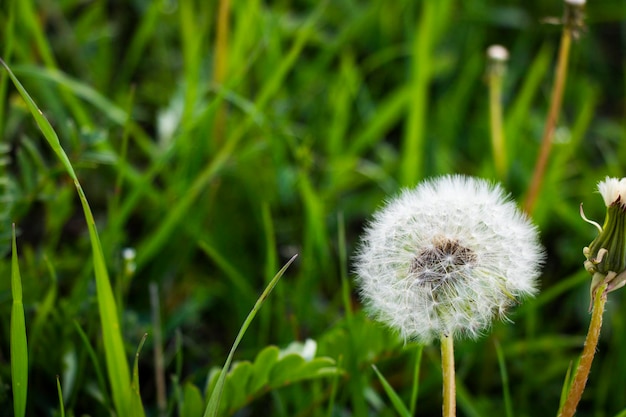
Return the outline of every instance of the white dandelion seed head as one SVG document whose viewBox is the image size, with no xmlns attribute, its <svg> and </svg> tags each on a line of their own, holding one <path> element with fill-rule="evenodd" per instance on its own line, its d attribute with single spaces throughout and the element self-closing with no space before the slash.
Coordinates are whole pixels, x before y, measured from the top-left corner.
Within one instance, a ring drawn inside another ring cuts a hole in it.
<svg viewBox="0 0 626 417">
<path fill-rule="evenodd" d="M 488 58 L 497 61 L 507 61 L 509 57 L 509 53 L 508 51 L 504 46 L 495 44 L 490 46 L 487 50 L 487 54 Z"/>
<path fill-rule="evenodd" d="M 506 195 L 500 187 L 483 180 L 456 175 L 436 178 L 422 183 L 414 189 L 406 190 L 376 213 L 365 231 L 355 261 L 358 287 L 367 310 L 372 316 L 400 332 L 402 338 L 428 342 L 443 335 L 460 334 L 476 337 L 490 325 L 495 316 L 505 319 L 505 313 L 519 298 L 535 294 L 544 253 L 538 239 L 537 229 Z"/>
<path fill-rule="evenodd" d="M 626 178 L 612 178 L 607 176 L 604 181 L 598 182 L 598 190 L 602 196 L 607 207 L 619 201 L 619 204 L 626 208 Z"/>
</svg>

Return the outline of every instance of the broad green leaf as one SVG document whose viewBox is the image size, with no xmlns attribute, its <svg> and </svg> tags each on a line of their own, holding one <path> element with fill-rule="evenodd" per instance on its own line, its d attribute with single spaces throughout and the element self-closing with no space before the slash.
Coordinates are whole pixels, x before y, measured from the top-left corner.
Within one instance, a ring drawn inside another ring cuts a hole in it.
<svg viewBox="0 0 626 417">
<path fill-rule="evenodd" d="M 190 383 L 186 383 L 183 388 L 183 397 L 182 404 L 180 408 L 180 417 L 197 417 L 201 415 L 203 411 L 204 407 L 204 401 L 201 393 L 199 388 L 194 385 Z"/>
<path fill-rule="evenodd" d="M 260 351 L 254 362 L 254 372 L 249 382 L 248 391 L 251 392 L 257 392 L 265 386 L 269 385 L 269 375 L 271 370 L 278 360 L 280 352 L 279 348 L 275 346 L 269 346 Z"/>
<path fill-rule="evenodd" d="M 299 370 L 293 381 L 297 381 L 322 377 L 327 376 L 333 376 L 337 374 L 337 368 L 334 359 L 327 357 L 319 357 L 303 364 Z"/>
<path fill-rule="evenodd" d="M 233 367 L 228 378 L 229 382 L 227 382 L 237 388 L 232 390 L 232 397 L 229 401 L 233 404 L 241 404 L 246 402 L 247 393 L 245 389 L 249 384 L 253 370 L 253 366 L 251 362 L 247 361 L 243 361 L 233 365 Z"/>
<path fill-rule="evenodd" d="M 270 387 L 278 387 L 294 380 L 299 371 L 305 364 L 305 359 L 301 356 L 295 353 L 287 355 L 278 361 L 270 373 L 269 378 Z"/>
<path fill-rule="evenodd" d="M 253 362 L 245 361 L 236 363 L 225 377 L 224 388 L 218 414 L 232 413 L 271 390 L 302 381 L 325 377 L 337 376 L 341 372 L 337 367 L 333 359 L 326 357 L 315 358 L 310 356 L 315 353 L 316 342 L 309 340 L 305 343 L 293 343 L 283 350 L 279 350 L 276 346 L 268 346 L 259 353 Z M 210 375 L 207 392 L 212 393 L 220 377 L 221 371 L 215 368 Z"/>
</svg>

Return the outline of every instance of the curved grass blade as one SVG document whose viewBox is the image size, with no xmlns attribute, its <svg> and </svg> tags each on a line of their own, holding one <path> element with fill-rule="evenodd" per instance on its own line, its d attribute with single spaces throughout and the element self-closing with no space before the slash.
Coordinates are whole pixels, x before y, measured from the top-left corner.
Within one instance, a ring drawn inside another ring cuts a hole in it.
<svg viewBox="0 0 626 417">
<path fill-rule="evenodd" d="M 59 397 L 60 417 L 65 417 L 65 413 L 63 397 L 61 385 L 60 380 L 58 374 L 56 380 L 57 385 L 58 397 Z"/>
<path fill-rule="evenodd" d="M 15 230 L 15 226 L 13 223 L 12 244 L 12 271 L 11 276 L 13 303 L 12 305 L 10 335 L 10 352 L 12 384 L 14 405 L 14 417 L 22 417 L 25 415 L 27 395 L 28 377 L 28 353 L 24 311 L 22 299 L 22 290 L 21 279 L 17 255 L 17 250 Z"/>
<path fill-rule="evenodd" d="M 415 415 L 416 408 L 419 391 L 419 374 L 421 367 L 421 362 L 423 350 L 424 345 L 420 344 L 416 346 L 415 355 L 415 363 L 413 375 L 413 379 L 411 395 L 410 408 L 410 415 Z"/>
<path fill-rule="evenodd" d="M 372 368 L 378 377 L 384 389 L 391 401 L 395 409 L 401 417 L 412 417 L 409 411 L 406 407 L 401 399 L 398 395 L 393 388 L 379 371 L 376 366 L 372 364 Z"/>
<path fill-rule="evenodd" d="M 82 205 L 88 228 L 92 249 L 94 271 L 96 282 L 97 295 L 108 375 L 114 404 L 117 414 L 123 416 L 130 415 L 131 399 L 131 384 L 129 367 L 124 348 L 118 316 L 118 313 L 94 219 L 84 193 L 67 155 L 61 146 L 58 136 L 39 108 L 19 81 L 4 61 L 0 59 L 0 63 L 8 73 L 10 78 L 22 97 L 44 136 L 74 182 Z"/>
<path fill-rule="evenodd" d="M 139 385 L 139 379 L 138 362 L 141 351 L 146 340 L 148 336 L 146 332 L 142 338 L 138 347 L 135 357 L 133 368 L 133 374 L 131 386 L 132 390 L 131 405 L 131 409 L 132 415 L 138 417 L 145 416 L 145 413 L 141 399 Z"/>
<path fill-rule="evenodd" d="M 204 417 L 216 417 L 218 414 L 221 397 L 224 388 L 224 384 L 236 349 L 246 331 L 259 310 L 273 289 L 287 269 L 297 257 L 297 253 L 285 264 L 269 283 L 259 298 L 245 320 L 235 340 L 210 398 L 204 413 Z"/>
<path fill-rule="evenodd" d="M 495 342 L 495 346 L 501 377 L 503 389 L 503 396 L 505 408 L 506 414 L 505 412 L 506 417 L 514 417 L 513 406 L 511 400 L 510 387 L 509 383 L 509 379 L 507 370 L 503 351 L 497 339 Z"/>
</svg>

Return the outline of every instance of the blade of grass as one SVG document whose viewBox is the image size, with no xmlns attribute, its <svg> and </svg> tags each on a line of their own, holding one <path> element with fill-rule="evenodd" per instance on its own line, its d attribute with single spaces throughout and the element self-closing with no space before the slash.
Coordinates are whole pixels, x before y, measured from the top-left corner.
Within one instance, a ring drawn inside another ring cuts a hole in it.
<svg viewBox="0 0 626 417">
<path fill-rule="evenodd" d="M 394 407 L 400 416 L 407 417 L 411 417 L 411 414 L 393 388 L 379 371 L 376 366 L 372 364 L 372 368 L 378 377 L 386 393 L 390 399 Z"/>
<path fill-rule="evenodd" d="M 353 315 L 351 300 L 351 293 L 350 282 L 348 276 L 348 257 L 346 247 L 346 241 L 345 222 L 343 213 L 341 212 L 337 215 L 338 233 L 338 249 L 340 268 L 341 285 L 343 306 L 345 311 L 346 319 L 350 326 Z"/>
<path fill-rule="evenodd" d="M 34 8 L 33 1 L 19 1 L 19 17 L 21 26 L 30 31 L 34 39 L 37 50 L 41 54 L 41 58 L 47 67 L 51 69 L 57 69 L 58 65 L 54 56 L 51 45 L 49 42 L 49 38 L 43 30 L 44 25 L 40 24 L 40 17 Z M 92 122 L 76 97 L 68 93 L 67 89 L 62 85 L 60 85 L 59 93 L 63 100 L 71 110 L 73 115 L 81 126 L 93 126 Z"/>
<path fill-rule="evenodd" d="M 109 393 L 107 387 L 101 368 L 98 358 L 91 344 L 87 335 L 76 320 L 74 322 L 75 327 L 80 337 L 84 344 L 88 355 L 92 362 L 93 367 L 96 374 L 96 378 L 101 391 L 101 394 L 104 399 L 105 403 L 110 403 Z"/>
<path fill-rule="evenodd" d="M 463 411 L 463 415 L 469 417 L 484 417 L 484 413 L 482 413 L 478 410 L 476 402 L 472 397 L 469 392 L 466 386 L 461 382 L 463 381 L 458 381 L 456 389 L 459 408 Z"/>
<path fill-rule="evenodd" d="M 415 37 L 413 43 L 411 69 L 411 100 L 409 104 L 406 125 L 406 133 L 403 141 L 400 180 L 401 184 L 405 186 L 414 184 L 423 174 L 424 158 L 424 137 L 427 107 L 427 97 L 432 68 L 430 64 L 432 60 L 430 54 L 432 50 L 432 36 L 436 5 L 436 2 L 424 2 L 421 19 L 416 26 Z"/>
<path fill-rule="evenodd" d="M 276 289 L 271 309 L 266 309 L 261 312 L 258 340 L 260 345 L 266 345 L 269 341 L 270 329 L 275 335 L 282 336 L 283 327 L 284 323 L 279 319 L 274 321 L 273 317 L 279 318 L 286 310 L 284 288 L 281 286 Z M 277 263 L 277 248 L 273 219 L 269 202 L 263 202 L 261 206 L 261 210 L 265 251 L 264 274 L 266 286 L 270 281 L 274 273 L 278 268 Z"/>
<path fill-rule="evenodd" d="M 163 342 L 161 318 L 161 312 L 159 292 L 159 287 L 157 283 L 151 282 L 149 286 L 150 300 L 153 331 L 154 346 L 153 350 L 154 366 L 154 375 L 156 390 L 158 416 L 165 416 L 167 409 L 167 396 L 165 370 L 165 362 L 163 348 Z"/>
<path fill-rule="evenodd" d="M 256 302 L 243 324 L 238 333 L 212 393 L 204 413 L 204 417 L 216 417 L 218 414 L 221 397 L 226 379 L 227 374 L 231 364 L 235 351 L 249 326 L 275 286 L 288 268 L 295 260 L 298 255 L 294 255 L 278 272 L 270 282 Z"/>
<path fill-rule="evenodd" d="M 511 404 L 511 399 L 509 383 L 509 379 L 504 356 L 502 349 L 498 341 L 494 341 L 500 371 L 503 389 L 503 396 L 505 408 L 505 415 L 508 417 L 514 417 L 512 402 Z"/>
<path fill-rule="evenodd" d="M 417 402 L 419 391 L 419 372 L 421 368 L 421 361 L 423 350 L 423 345 L 418 343 L 415 353 L 415 363 L 414 368 L 412 388 L 410 406 L 410 415 L 413 416 L 415 415 Z"/>
<path fill-rule="evenodd" d="M 557 415 L 560 414 L 564 403 L 565 403 L 570 386 L 571 386 L 572 376 L 573 363 L 570 362 L 570 365 L 569 365 L 566 373 L 561 391 L 559 403 L 559 408 L 557 414 Z"/>
<path fill-rule="evenodd" d="M 15 20 L 15 12 L 17 0 L 10 0 L 8 3 L 8 15 L 3 26 L 4 26 L 3 40 L 4 46 L 3 55 L 6 60 L 10 62 L 13 53 Z M 5 103 L 7 103 L 6 97 L 8 82 L 8 76 L 3 72 L 0 76 L 0 132 L 4 132 Z"/>
<path fill-rule="evenodd" d="M 63 398 L 62 389 L 59 376 L 57 374 L 56 380 L 58 396 L 59 397 L 60 417 L 65 417 L 65 411 Z"/>
<path fill-rule="evenodd" d="M 333 377 L 331 383 L 331 391 L 328 404 L 327 417 L 332 417 L 335 406 L 334 407 L 337 395 L 340 373 L 338 371 Z M 343 364 L 343 356 L 340 356 L 337 361 L 337 368 L 341 369 Z"/>
<path fill-rule="evenodd" d="M 11 315 L 10 338 L 10 351 L 12 386 L 13 390 L 14 412 L 14 417 L 21 417 L 25 416 L 28 385 L 28 353 L 24 310 L 22 296 L 22 287 L 17 254 L 17 250 L 15 230 L 15 224 L 13 224 L 12 241 L 12 264 L 11 281 L 13 301 Z"/>
<path fill-rule="evenodd" d="M 85 101 L 95 107 L 102 115 L 123 128 L 129 130 L 141 150 L 147 155 L 154 156 L 157 151 L 157 148 L 142 127 L 131 119 L 129 110 L 120 107 L 102 94 L 87 84 L 73 78 L 58 70 L 42 68 L 26 65 L 19 65 L 12 68 L 13 73 L 20 76 L 31 77 L 66 88 L 70 92 L 77 97 Z"/>
<path fill-rule="evenodd" d="M 135 357 L 133 368 L 133 375 L 131 385 L 132 392 L 131 401 L 131 415 L 136 417 L 145 416 L 145 413 L 141 399 L 139 384 L 139 379 L 138 362 L 140 353 L 147 338 L 147 333 L 145 333 L 142 338 L 140 342 L 136 352 Z"/>
<path fill-rule="evenodd" d="M 205 235 L 198 238 L 198 244 L 201 250 L 223 271 L 233 284 L 240 292 L 240 294 L 244 296 L 244 300 L 248 301 L 252 301 L 256 299 L 254 290 L 245 276 L 238 271 L 236 266 L 231 263 L 220 253 L 218 251 Z"/>
<path fill-rule="evenodd" d="M 40 130 L 74 182 L 84 213 L 88 228 L 92 248 L 93 264 L 96 282 L 97 295 L 108 374 L 113 396 L 114 405 L 119 415 L 129 415 L 131 395 L 130 372 L 124 348 L 119 321 L 118 313 L 93 215 L 79 181 L 66 153 L 61 146 L 57 134 L 31 97 L 3 60 L 0 59 L 0 63 L 8 73 L 15 86 L 26 103 Z"/>
</svg>

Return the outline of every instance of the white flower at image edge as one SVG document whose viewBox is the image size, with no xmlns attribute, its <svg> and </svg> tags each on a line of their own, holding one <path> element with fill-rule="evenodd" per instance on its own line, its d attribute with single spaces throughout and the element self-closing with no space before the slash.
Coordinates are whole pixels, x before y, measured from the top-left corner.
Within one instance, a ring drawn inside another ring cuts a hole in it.
<svg viewBox="0 0 626 417">
<path fill-rule="evenodd" d="M 357 282 L 362 299 L 370 315 L 398 331 L 405 340 L 410 339 L 426 343 L 440 337 L 459 334 L 476 337 L 489 327 L 495 317 L 504 318 L 506 310 L 520 298 L 535 294 L 544 255 L 536 228 L 508 197 L 500 187 L 484 180 L 456 175 L 440 177 L 427 181 L 391 200 L 375 214 L 364 233 L 356 259 Z"/>
</svg>

